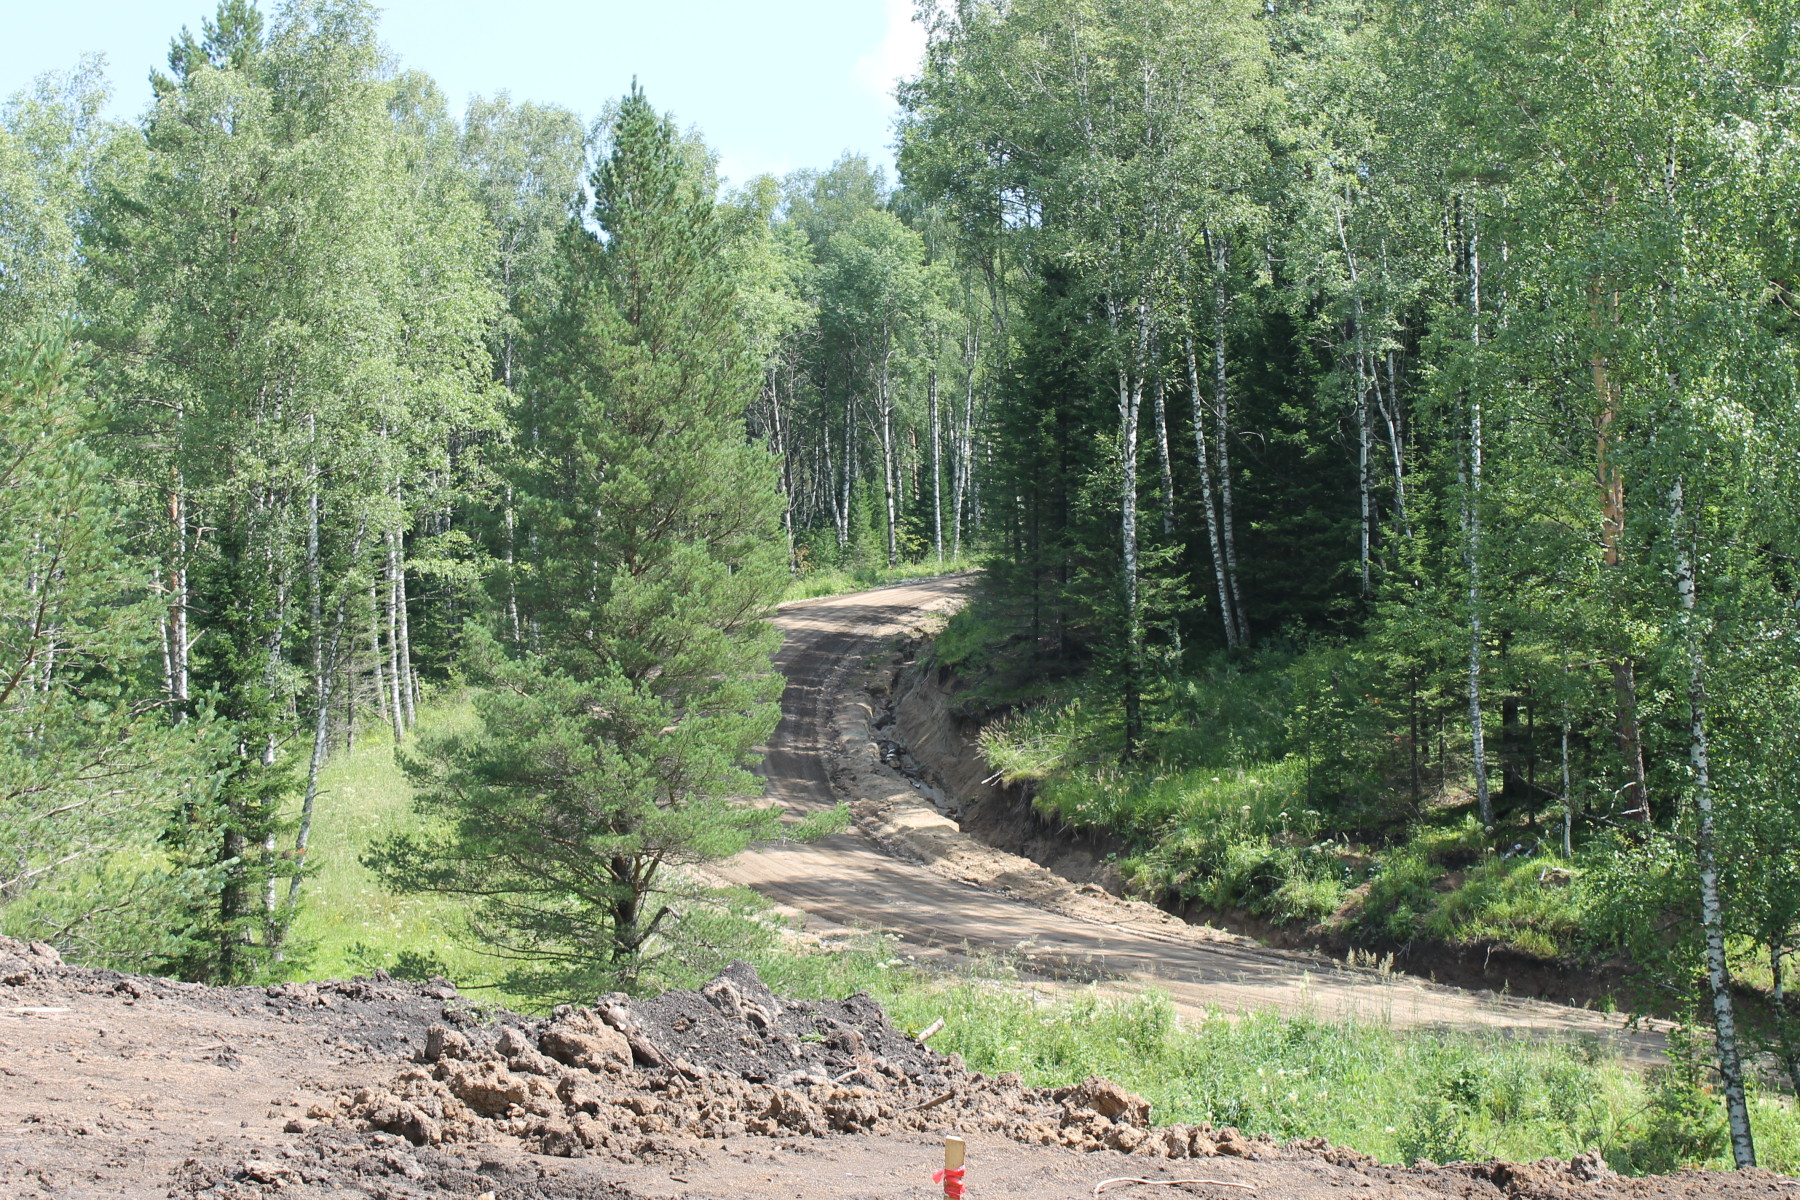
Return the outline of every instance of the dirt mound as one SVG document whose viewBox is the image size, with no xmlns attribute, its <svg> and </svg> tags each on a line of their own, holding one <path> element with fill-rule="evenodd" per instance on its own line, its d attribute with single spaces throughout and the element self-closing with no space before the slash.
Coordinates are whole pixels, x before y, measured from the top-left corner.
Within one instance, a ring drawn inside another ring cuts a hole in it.
<svg viewBox="0 0 1800 1200">
<path fill-rule="evenodd" d="M 738 962 L 700 990 L 670 992 L 642 1003 L 611 995 L 592 1008 L 560 1007 L 547 1022 L 515 1019 L 471 1036 L 440 1026 L 431 1028 L 418 1062 L 383 1082 L 340 1093 L 335 1108 L 316 1106 L 312 1115 L 349 1128 L 396 1133 L 421 1146 L 484 1141 L 503 1134 L 553 1157 L 609 1155 L 624 1161 L 682 1157 L 690 1139 L 919 1133 L 955 1127 L 994 1132 L 1016 1142 L 1167 1157 L 1257 1156 L 1256 1144 L 1231 1128 L 1174 1126 L 1152 1129 L 1149 1103 L 1103 1079 L 1058 1089 L 1027 1088 L 1014 1073 L 989 1076 L 967 1070 L 957 1054 L 941 1055 L 891 1026 L 879 1005 L 864 994 L 822 1004 L 775 997 L 748 964 Z"/>
</svg>

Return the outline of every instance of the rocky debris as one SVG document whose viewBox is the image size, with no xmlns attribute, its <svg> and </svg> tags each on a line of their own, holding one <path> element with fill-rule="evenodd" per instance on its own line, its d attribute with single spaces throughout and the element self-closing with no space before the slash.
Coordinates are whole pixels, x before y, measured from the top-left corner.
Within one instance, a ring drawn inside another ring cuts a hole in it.
<svg viewBox="0 0 1800 1200">
<path fill-rule="evenodd" d="M 29 983 L 34 979 L 62 966 L 62 960 L 57 951 L 46 943 L 38 942 L 24 943 L 8 937 L 0 936 L 0 984 L 16 987 Z"/>
<path fill-rule="evenodd" d="M 791 1001 L 775 996 L 748 964 L 736 963 L 704 987 L 637 1001 L 613 994 L 592 1008 L 563 1006 L 541 1023 L 511 1016 L 497 1029 L 457 1031 L 441 1025 L 428 1030 L 419 1060 L 386 1082 L 340 1093 L 334 1103 L 314 1106 L 307 1118 L 344 1127 L 395 1134 L 424 1147 L 512 1136 L 542 1154 L 562 1157 L 679 1158 L 690 1140 L 751 1136 L 823 1138 L 841 1134 L 927 1132 L 950 1127 L 996 1132 L 1019 1142 L 1175 1158 L 1226 1156 L 1257 1158 L 1259 1145 L 1233 1129 L 1205 1125 L 1152 1128 L 1150 1103 L 1103 1078 L 1057 1089 L 1029 1088 L 1013 1073 L 991 1077 L 967 1071 L 958 1056 L 937 1054 L 891 1025 L 879 1005 L 862 993 L 836 1002 Z"/>
<path fill-rule="evenodd" d="M 434 1200 L 488 1196 L 501 1200 L 607 1200 L 622 1193 L 591 1180 L 577 1186 L 560 1185 L 540 1170 L 511 1158 L 471 1158 L 411 1144 L 396 1136 L 380 1133 L 363 1137 L 319 1136 L 270 1158 L 238 1158 L 190 1159 L 177 1173 L 167 1195 L 174 1200 L 264 1200 L 274 1196 L 374 1196 L 389 1200 Z"/>
<path fill-rule="evenodd" d="M 1616 1178 L 1597 1149 L 1589 1151 L 1566 1162 L 1553 1159 L 1545 1159 L 1530 1163 L 1485 1163 L 1460 1165 L 1470 1176 L 1490 1182 L 1503 1196 L 1525 1200 L 1559 1200 L 1579 1194 L 1582 1186 Z"/>
<path fill-rule="evenodd" d="M 1615 1178 L 1596 1153 L 1565 1162 L 1392 1167 L 1318 1139 L 1284 1145 L 1205 1125 L 1156 1126 L 1145 1099 L 1097 1077 L 1064 1088 L 1027 1088 L 1016 1075 L 982 1076 L 893 1026 L 868 996 L 817 1004 L 778 998 L 742 964 L 698 990 L 637 1001 L 619 995 L 537 1019 L 469 1006 L 444 982 L 410 983 L 379 976 L 345 982 L 223 989 L 58 964 L 49 948 L 0 940 L 9 1060 L 0 1106 L 10 1141 L 0 1168 L 0 1195 L 143 1195 L 163 1184 L 173 1200 L 340 1200 L 351 1195 L 387 1200 L 648 1200 L 681 1183 L 685 1196 L 804 1194 L 808 1171 L 842 1162 L 846 1179 L 895 1179 L 893 1189 L 849 1185 L 835 1195 L 908 1195 L 945 1132 L 965 1133 L 983 1147 L 984 1193 L 1032 1197 L 1047 1162 L 1098 1177 L 1224 1175 L 1300 1200 L 1348 1195 L 1440 1195 L 1467 1200 L 1792 1200 L 1794 1181 L 1765 1172 L 1693 1173 L 1644 1180 Z M 82 1115 L 44 1106 L 79 1093 Z M 90 1114 L 128 1110 L 131 1123 Z M 1105 1151 L 1083 1164 L 1073 1151 Z"/>
</svg>

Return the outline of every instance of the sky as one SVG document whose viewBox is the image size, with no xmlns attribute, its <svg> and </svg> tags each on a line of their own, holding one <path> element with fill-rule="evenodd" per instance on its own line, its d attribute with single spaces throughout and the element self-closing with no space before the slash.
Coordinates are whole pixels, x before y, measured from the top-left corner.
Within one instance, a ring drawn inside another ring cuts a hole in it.
<svg viewBox="0 0 1800 1200">
<path fill-rule="evenodd" d="M 827 166 L 846 150 L 861 153 L 892 171 L 893 85 L 916 68 L 925 39 L 911 19 L 910 0 L 386 0 L 380 22 L 381 38 L 406 66 L 431 74 L 459 111 L 470 95 L 508 91 L 516 99 L 561 104 L 589 117 L 628 88 L 634 74 L 656 107 L 672 112 L 682 126 L 696 126 L 721 157 L 721 172 L 736 183 L 759 173 Z M 148 71 L 164 65 L 169 40 L 184 24 L 197 31 L 217 0 L 78 0 L 60 5 L 32 0 L 0 0 L 0 96 L 11 95 L 46 70 L 70 68 L 84 52 L 104 54 L 116 117 L 135 118 L 149 101 Z M 265 14 L 275 10 L 279 0 L 261 0 Z"/>
</svg>

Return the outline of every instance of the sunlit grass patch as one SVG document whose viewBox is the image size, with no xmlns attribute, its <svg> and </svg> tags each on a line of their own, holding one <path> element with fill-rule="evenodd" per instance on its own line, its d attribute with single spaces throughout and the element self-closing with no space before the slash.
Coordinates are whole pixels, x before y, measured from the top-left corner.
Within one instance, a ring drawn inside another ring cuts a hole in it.
<svg viewBox="0 0 1800 1200">
<path fill-rule="evenodd" d="M 1392 1163 L 1494 1158 L 1516 1161 L 1569 1156 L 1597 1147 L 1615 1168 L 1636 1174 L 1694 1165 L 1729 1167 L 1721 1110 L 1694 1076 L 1664 1067 L 1646 1076 L 1599 1040 L 1513 1037 L 1504 1034 L 1398 1030 L 1378 1019 L 1325 1019 L 1265 1012 L 1182 1021 L 1160 993 L 1124 994 L 1099 987 L 1049 994 L 1009 978 L 1003 963 L 976 963 L 957 976 L 934 975 L 904 960 L 892 942 L 870 938 L 860 947 L 829 953 L 773 952 L 757 964 L 777 990 L 804 997 L 839 996 L 862 989 L 881 1001 L 897 1027 L 915 1032 L 943 1017 L 933 1048 L 960 1053 L 973 1071 L 1018 1071 L 1031 1086 L 1059 1086 L 1102 1075 L 1150 1099 L 1156 1123 L 1210 1122 L 1281 1140 L 1320 1136 Z M 1759 1145 L 1771 1165 L 1794 1164 L 1800 1151 L 1800 1124 L 1790 1106 L 1766 1097 L 1753 1105 Z"/>
<path fill-rule="evenodd" d="M 979 568 L 981 560 L 978 556 L 965 555 L 940 561 L 933 558 L 899 564 L 893 567 L 872 565 L 849 568 L 832 567 L 813 569 L 791 580 L 783 600 L 787 602 L 851 593 L 889 584 L 920 580 Z"/>
<path fill-rule="evenodd" d="M 413 808 L 413 790 L 396 759 L 392 732 L 372 721 L 359 733 L 355 750 L 335 756 L 322 773 L 308 860 L 311 869 L 294 932 L 303 972 L 311 978 L 340 978 L 382 969 L 405 974 L 445 973 L 463 987 L 478 986 L 499 974 L 494 960 L 469 948 L 463 935 L 463 906 L 448 897 L 390 894 L 358 859 L 374 840 L 419 828 L 423 820 Z M 466 696 L 455 696 L 422 707 L 413 738 L 450 730 L 475 719 Z"/>
</svg>

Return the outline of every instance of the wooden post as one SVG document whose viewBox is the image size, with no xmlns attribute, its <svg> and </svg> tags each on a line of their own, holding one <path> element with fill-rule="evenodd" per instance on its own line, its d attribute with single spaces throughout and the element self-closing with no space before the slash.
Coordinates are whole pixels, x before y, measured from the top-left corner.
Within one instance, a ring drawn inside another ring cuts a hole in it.
<svg viewBox="0 0 1800 1200">
<path fill-rule="evenodd" d="M 962 1180 L 966 1148 L 964 1139 L 953 1136 L 946 1136 L 944 1143 L 944 1169 L 942 1175 L 945 1196 L 954 1200 L 958 1200 L 966 1194 Z"/>
</svg>

